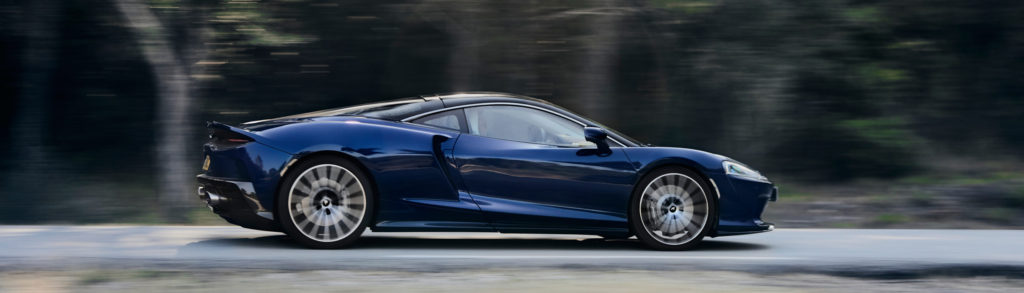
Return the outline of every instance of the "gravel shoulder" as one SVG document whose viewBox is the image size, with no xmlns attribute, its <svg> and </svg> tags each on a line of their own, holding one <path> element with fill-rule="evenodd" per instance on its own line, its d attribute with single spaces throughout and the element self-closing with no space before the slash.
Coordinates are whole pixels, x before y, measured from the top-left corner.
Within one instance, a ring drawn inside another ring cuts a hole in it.
<svg viewBox="0 0 1024 293">
<path fill-rule="evenodd" d="M 660 290 L 722 292 L 1011 292 L 1024 291 L 1024 259 L 1017 244 L 1024 241 L 1024 231 L 996 230 L 781 229 L 770 233 L 711 239 L 693 251 L 677 252 L 650 251 L 634 240 L 607 241 L 592 236 L 477 233 L 370 233 L 353 248 L 338 250 L 303 250 L 279 234 L 228 227 L 163 226 L 0 226 L 0 292 L 197 292 L 222 291 L 287 292 L 309 291 L 386 292 L 401 291 L 428 292 L 586 292 Z"/>
<path fill-rule="evenodd" d="M 4 292 L 210 292 L 214 291 L 237 292 L 241 291 L 262 292 L 474 292 L 605 292 L 662 290 L 700 292 L 1012 292 L 1024 289 L 1024 280 L 1000 277 L 930 278 L 899 280 L 841 277 L 816 274 L 759 274 L 725 271 L 575 270 L 484 269 L 435 272 L 321 270 L 311 271 L 239 270 L 210 270 L 192 271 L 170 270 L 84 270 L 62 271 L 0 271 L 0 289 Z"/>
</svg>

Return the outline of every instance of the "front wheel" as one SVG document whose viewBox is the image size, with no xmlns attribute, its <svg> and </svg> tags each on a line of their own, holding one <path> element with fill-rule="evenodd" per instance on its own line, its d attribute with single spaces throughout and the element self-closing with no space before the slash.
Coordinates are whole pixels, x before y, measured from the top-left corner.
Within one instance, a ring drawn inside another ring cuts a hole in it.
<svg viewBox="0 0 1024 293">
<path fill-rule="evenodd" d="M 701 242 L 704 236 L 709 232 L 716 208 L 713 192 L 699 174 L 688 169 L 679 167 L 669 167 L 653 171 L 643 178 L 634 192 L 630 208 L 630 222 L 637 237 L 641 242 L 652 248 L 662 250 L 682 250 L 691 249 Z"/>
<path fill-rule="evenodd" d="M 277 202 L 277 217 L 285 233 L 301 244 L 313 248 L 338 248 L 350 245 L 361 235 L 372 216 L 373 208 L 373 191 L 369 181 L 356 164 L 342 158 L 325 156 L 308 159 L 298 164 L 283 179 Z"/>
</svg>

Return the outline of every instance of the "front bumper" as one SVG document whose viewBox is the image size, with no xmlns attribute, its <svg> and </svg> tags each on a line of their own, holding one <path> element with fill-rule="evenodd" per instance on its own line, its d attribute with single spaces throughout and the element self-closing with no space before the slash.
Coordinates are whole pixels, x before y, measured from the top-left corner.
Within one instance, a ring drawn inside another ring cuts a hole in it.
<svg viewBox="0 0 1024 293">
<path fill-rule="evenodd" d="M 274 219 L 273 214 L 262 206 L 256 196 L 255 190 L 252 183 L 248 182 L 234 181 L 201 174 L 197 176 L 199 198 L 205 202 L 212 211 L 220 216 L 230 223 L 247 228 L 268 231 L 281 231 L 279 224 Z"/>
<path fill-rule="evenodd" d="M 740 225 L 721 225 L 718 227 L 716 236 L 729 236 L 751 234 L 773 231 L 775 228 L 774 224 L 761 221 L 762 220 L 755 220 L 751 223 L 747 223 Z"/>
<path fill-rule="evenodd" d="M 775 228 L 774 224 L 762 221 L 761 217 L 769 202 L 778 201 L 778 188 L 769 182 L 755 181 L 733 177 L 723 174 L 717 176 L 712 176 L 721 195 L 719 199 L 719 222 L 713 236 L 727 236 L 757 233 L 773 231 Z"/>
</svg>

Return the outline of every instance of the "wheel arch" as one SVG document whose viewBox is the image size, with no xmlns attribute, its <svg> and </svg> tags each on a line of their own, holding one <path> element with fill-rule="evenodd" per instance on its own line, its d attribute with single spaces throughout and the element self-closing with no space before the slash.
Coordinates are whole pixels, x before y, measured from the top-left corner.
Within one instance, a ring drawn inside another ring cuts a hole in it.
<svg viewBox="0 0 1024 293">
<path fill-rule="evenodd" d="M 356 165 L 366 176 L 370 182 L 368 182 L 373 188 L 373 207 L 372 216 L 367 223 L 367 227 L 373 227 L 379 210 L 379 192 L 375 177 L 367 166 L 355 156 L 346 153 L 341 151 L 329 150 L 320 150 L 317 151 L 295 155 L 286 165 L 281 173 L 282 175 L 276 187 L 273 201 L 275 205 L 272 209 L 275 219 L 279 219 L 278 210 L 276 204 L 281 195 L 280 191 L 283 185 L 287 183 L 283 180 L 289 174 L 296 171 L 292 167 L 306 161 L 314 160 L 318 158 L 330 157 L 339 158 L 349 161 Z"/>
<path fill-rule="evenodd" d="M 685 160 L 666 161 L 656 165 L 650 165 L 637 173 L 637 178 L 627 204 L 627 209 L 631 209 L 633 200 L 638 196 L 638 191 L 646 186 L 641 186 L 642 180 L 649 175 L 664 169 L 676 167 L 687 169 L 697 174 L 706 185 L 710 186 L 714 193 L 710 198 L 714 201 L 715 205 L 714 218 L 711 222 L 710 230 L 707 236 L 716 237 L 719 224 L 719 216 L 721 208 L 720 201 L 721 194 L 717 185 L 706 172 L 699 167 L 695 167 L 696 162 Z M 630 226 L 630 233 L 635 234 L 632 223 Z M 627 215 L 632 211 L 627 210 Z M 632 222 L 632 219 L 627 220 Z"/>
</svg>

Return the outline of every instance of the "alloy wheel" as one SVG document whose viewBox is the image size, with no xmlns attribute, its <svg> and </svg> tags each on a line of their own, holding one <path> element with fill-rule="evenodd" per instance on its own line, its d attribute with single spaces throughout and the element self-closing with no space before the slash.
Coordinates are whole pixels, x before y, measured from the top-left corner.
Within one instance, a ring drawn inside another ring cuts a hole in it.
<svg viewBox="0 0 1024 293">
<path fill-rule="evenodd" d="M 700 235 L 707 223 L 709 212 L 708 198 L 706 193 L 699 183 L 689 176 L 679 173 L 666 173 L 654 179 L 647 185 L 642 194 L 639 206 L 640 219 L 645 230 L 653 239 L 666 245 L 682 245 L 690 242 Z"/>
<path fill-rule="evenodd" d="M 366 213 L 366 200 L 365 189 L 359 179 L 349 170 L 341 166 L 333 164 L 320 164 L 307 169 L 297 177 L 289 191 L 288 198 L 288 211 L 290 219 L 295 226 L 305 237 L 318 242 L 335 242 L 348 236 L 360 226 Z"/>
</svg>

